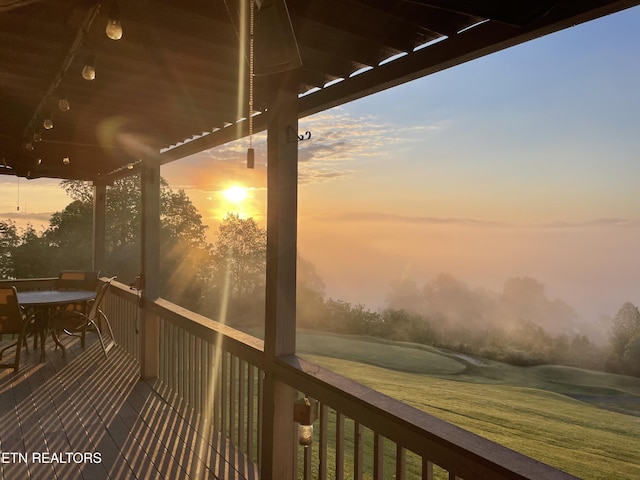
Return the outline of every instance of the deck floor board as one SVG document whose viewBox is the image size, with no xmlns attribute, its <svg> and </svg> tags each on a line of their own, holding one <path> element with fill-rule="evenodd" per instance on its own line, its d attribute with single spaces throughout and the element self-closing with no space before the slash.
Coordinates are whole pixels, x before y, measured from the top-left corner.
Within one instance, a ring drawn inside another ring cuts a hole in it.
<svg viewBox="0 0 640 480">
<path fill-rule="evenodd" d="M 156 382 L 140 381 L 138 363 L 121 348 L 114 346 L 105 359 L 99 344 L 88 333 L 86 349 L 81 348 L 78 339 L 65 336 L 66 358 L 48 340 L 46 362 L 39 363 L 40 353 L 29 344 L 29 354 L 23 349 L 20 370 L 16 373 L 9 369 L 0 370 L 0 451 L 3 455 L 0 464 L 0 479 L 13 480 L 20 478 L 37 480 L 46 479 L 121 479 L 250 480 L 259 478 L 255 466 L 245 461 L 233 465 L 239 456 L 232 446 L 204 423 L 200 416 Z M 99 453 L 100 462 L 80 461 L 79 453 L 95 459 Z M 14 349 L 9 349 L 4 355 L 13 355 Z"/>
</svg>

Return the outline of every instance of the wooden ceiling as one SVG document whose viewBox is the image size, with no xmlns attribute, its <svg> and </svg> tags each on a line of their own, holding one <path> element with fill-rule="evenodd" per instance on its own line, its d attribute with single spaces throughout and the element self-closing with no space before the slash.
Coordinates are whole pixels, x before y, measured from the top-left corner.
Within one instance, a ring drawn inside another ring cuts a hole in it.
<svg viewBox="0 0 640 480">
<path fill-rule="evenodd" d="M 0 174 L 90 180 L 107 182 L 136 168 L 141 157 L 158 154 L 164 163 L 247 135 L 248 111 L 248 51 L 243 49 L 250 1 L 236 0 L 117 0 L 124 36 L 115 42 L 105 35 L 105 26 L 114 6 L 113 0 L 0 0 Z M 255 0 L 255 111 L 269 109 L 269 90 L 285 76 L 298 82 L 299 98 L 300 118 L 496 51 L 586 21 L 639 4 L 639 0 Z M 96 59 L 96 79 L 85 80 L 80 73 L 92 53 Z M 254 116 L 255 130 L 264 129 L 266 114 Z M 71 109 L 62 112 L 57 104 L 62 97 L 67 98 Z M 42 122 L 52 115 L 53 129 L 45 129 Z"/>
</svg>

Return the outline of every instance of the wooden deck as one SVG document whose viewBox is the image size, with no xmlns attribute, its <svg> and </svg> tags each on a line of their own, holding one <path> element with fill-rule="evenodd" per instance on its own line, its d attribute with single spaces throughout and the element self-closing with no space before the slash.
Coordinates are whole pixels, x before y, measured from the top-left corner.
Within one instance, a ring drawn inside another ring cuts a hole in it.
<svg viewBox="0 0 640 480">
<path fill-rule="evenodd" d="M 203 427 L 200 418 L 156 383 L 141 382 L 137 362 L 119 347 L 112 348 L 106 360 L 93 334 L 87 334 L 87 349 L 81 349 L 78 339 L 67 337 L 62 341 L 67 347 L 67 358 L 63 359 L 60 350 L 53 351 L 53 343 L 49 338 L 46 362 L 38 364 L 39 354 L 30 347 L 28 356 L 24 350 L 20 370 L 14 374 L 12 370 L 0 370 L 0 477 L 7 480 L 24 479 L 181 479 L 258 479 L 255 467 L 242 459 L 232 446 L 209 428 Z M 15 350 L 11 349 L 4 355 L 12 355 Z"/>
</svg>

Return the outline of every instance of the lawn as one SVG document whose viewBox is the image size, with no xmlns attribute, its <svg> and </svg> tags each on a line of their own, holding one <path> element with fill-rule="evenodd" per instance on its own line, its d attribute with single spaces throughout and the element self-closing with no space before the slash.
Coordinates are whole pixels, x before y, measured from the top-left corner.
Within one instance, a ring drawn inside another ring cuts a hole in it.
<svg viewBox="0 0 640 480">
<path fill-rule="evenodd" d="M 298 336 L 298 350 L 301 356 L 452 423 L 582 478 L 591 480 L 606 479 L 634 480 L 640 478 L 640 379 L 559 366 L 516 367 L 486 360 L 459 357 L 456 353 L 425 346 L 381 341 L 374 339 L 302 332 Z"/>
</svg>

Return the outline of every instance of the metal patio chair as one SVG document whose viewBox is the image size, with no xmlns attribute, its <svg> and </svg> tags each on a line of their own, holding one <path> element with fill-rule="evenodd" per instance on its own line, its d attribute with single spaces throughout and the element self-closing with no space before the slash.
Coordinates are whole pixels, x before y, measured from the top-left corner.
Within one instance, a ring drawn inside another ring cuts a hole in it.
<svg viewBox="0 0 640 480">
<path fill-rule="evenodd" d="M 0 368 L 13 368 L 14 372 L 18 371 L 22 346 L 26 347 L 26 343 L 25 339 L 29 325 L 33 322 L 33 317 L 28 317 L 20 306 L 17 296 L 17 291 L 14 285 L 9 287 L 0 287 L 0 336 L 8 335 L 17 336 L 16 342 L 4 347 L 0 351 L 0 360 L 6 350 L 14 346 L 16 350 L 13 363 L 0 363 Z"/>
<path fill-rule="evenodd" d="M 101 307 L 107 292 L 112 282 L 116 278 L 115 276 L 102 283 L 98 288 L 95 300 L 91 302 L 88 311 L 63 309 L 56 317 L 51 320 L 50 328 L 60 332 L 61 331 L 69 335 L 79 336 L 81 340 L 81 345 L 84 349 L 85 345 L 86 330 L 95 331 L 100 341 L 104 353 L 106 358 L 108 352 L 115 344 L 113 333 L 110 323 L 106 315 L 101 309 Z M 103 322 L 106 326 L 110 336 L 110 342 L 106 344 L 102 330 L 104 327 Z"/>
</svg>

